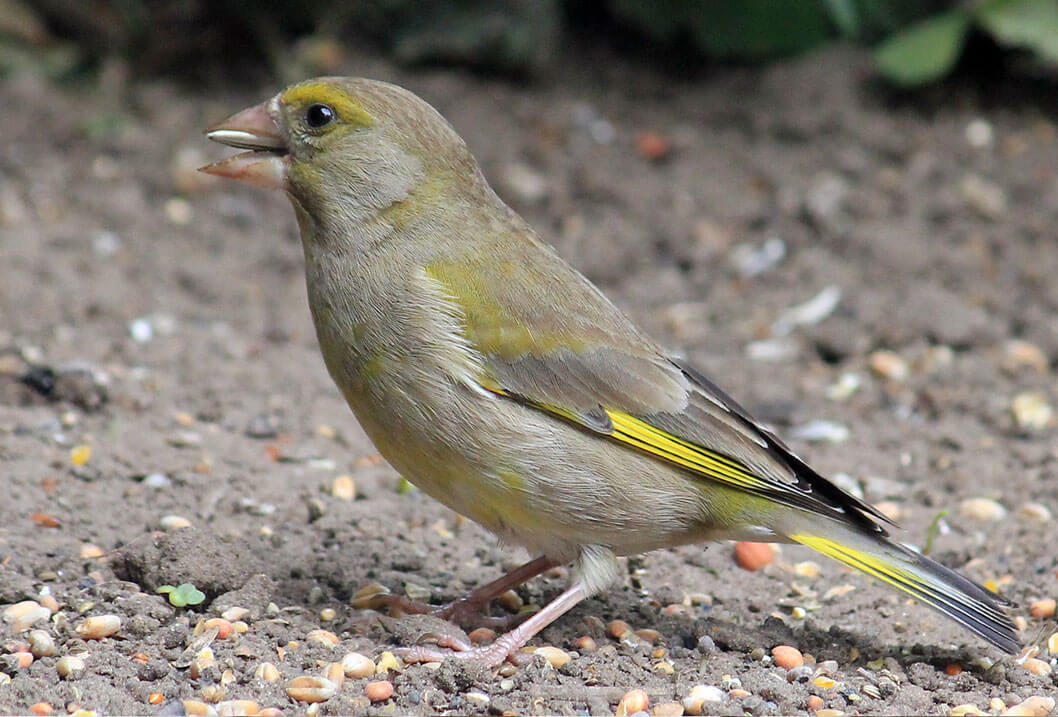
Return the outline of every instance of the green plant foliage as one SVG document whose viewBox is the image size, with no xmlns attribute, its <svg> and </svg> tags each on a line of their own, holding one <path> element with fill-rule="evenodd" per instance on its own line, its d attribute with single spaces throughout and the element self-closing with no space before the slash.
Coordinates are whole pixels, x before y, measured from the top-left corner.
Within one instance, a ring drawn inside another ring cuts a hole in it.
<svg viewBox="0 0 1058 717">
<path fill-rule="evenodd" d="M 895 84 L 904 87 L 916 87 L 936 80 L 946 75 L 954 66 L 960 55 L 970 28 L 970 17 L 961 9 L 957 8 L 914 24 L 890 37 L 875 50 L 874 55 L 877 66 L 885 77 Z"/>
<path fill-rule="evenodd" d="M 1058 63 L 1058 0 L 990 0 L 980 5 L 975 16 L 977 23 L 1000 43 L 1008 46 L 1026 48 L 1036 53 L 1045 60 Z"/>
<path fill-rule="evenodd" d="M 724 0 L 615 0 L 613 7 L 615 14 L 633 26 L 655 38 L 669 41 L 683 37 L 691 40 L 695 46 L 706 54 L 717 58 L 755 60 L 801 52 L 824 43 L 835 35 L 827 0 L 740 0 L 736 2 Z"/>
<path fill-rule="evenodd" d="M 164 594 L 168 594 L 168 599 L 171 604 L 176 607 L 182 607 L 201 604 L 205 599 L 205 594 L 197 589 L 192 583 L 183 583 L 176 587 L 165 585 L 159 586 L 156 590 L 157 593 Z"/>
</svg>

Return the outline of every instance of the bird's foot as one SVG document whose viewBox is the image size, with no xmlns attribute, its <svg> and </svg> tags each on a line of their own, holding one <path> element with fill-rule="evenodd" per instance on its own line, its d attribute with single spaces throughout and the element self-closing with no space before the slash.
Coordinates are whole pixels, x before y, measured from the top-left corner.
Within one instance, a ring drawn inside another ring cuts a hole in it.
<svg viewBox="0 0 1058 717">
<path fill-rule="evenodd" d="M 450 639 L 450 636 L 433 634 L 424 637 L 432 640 L 432 644 L 423 644 L 395 649 L 394 653 L 400 656 L 406 663 L 420 663 L 441 662 L 448 658 L 473 661 L 493 669 L 508 660 L 516 664 L 520 664 L 531 656 L 518 650 L 521 646 L 516 639 L 507 639 L 512 633 L 508 633 L 489 645 L 476 647 L 465 641 L 457 639 Z"/>
</svg>

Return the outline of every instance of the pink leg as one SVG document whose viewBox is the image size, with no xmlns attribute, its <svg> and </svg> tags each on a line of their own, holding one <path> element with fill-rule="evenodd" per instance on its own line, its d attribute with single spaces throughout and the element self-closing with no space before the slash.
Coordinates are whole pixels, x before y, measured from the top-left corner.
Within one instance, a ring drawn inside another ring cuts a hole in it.
<svg viewBox="0 0 1058 717">
<path fill-rule="evenodd" d="M 438 607 L 412 600 L 398 595 L 382 594 L 375 596 L 370 600 L 369 607 L 376 610 L 383 609 L 397 610 L 407 614 L 430 614 L 461 626 L 493 622 L 499 626 L 506 627 L 509 622 L 504 618 L 490 618 L 481 614 L 492 599 L 555 566 L 557 564 L 545 556 L 539 556 L 495 580 L 474 590 L 463 597 L 445 605 Z"/>
<path fill-rule="evenodd" d="M 449 657 L 479 661 L 490 667 L 498 666 L 511 657 L 534 636 L 555 620 L 567 612 L 587 596 L 582 586 L 576 583 L 523 623 L 500 637 L 490 645 L 472 648 L 460 642 L 447 642 L 442 645 L 451 649 L 441 649 L 437 647 L 417 646 L 396 651 L 408 662 L 439 662 Z"/>
</svg>

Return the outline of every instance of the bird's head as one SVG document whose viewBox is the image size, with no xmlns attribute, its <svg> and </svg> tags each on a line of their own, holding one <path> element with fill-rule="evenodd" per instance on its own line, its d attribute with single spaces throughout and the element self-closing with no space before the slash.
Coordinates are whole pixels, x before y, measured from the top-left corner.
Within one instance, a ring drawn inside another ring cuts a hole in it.
<svg viewBox="0 0 1058 717">
<path fill-rule="evenodd" d="M 411 92 L 390 84 L 370 80 L 334 77 L 312 79 L 289 87 L 263 103 L 247 109 L 207 129 L 209 139 L 247 151 L 203 167 L 202 171 L 268 188 L 284 189 L 300 211 L 319 223 L 347 220 L 363 222 L 409 202 L 419 204 L 436 200 L 445 188 L 455 183 L 473 184 L 479 172 L 463 141 L 437 111 Z"/>
</svg>

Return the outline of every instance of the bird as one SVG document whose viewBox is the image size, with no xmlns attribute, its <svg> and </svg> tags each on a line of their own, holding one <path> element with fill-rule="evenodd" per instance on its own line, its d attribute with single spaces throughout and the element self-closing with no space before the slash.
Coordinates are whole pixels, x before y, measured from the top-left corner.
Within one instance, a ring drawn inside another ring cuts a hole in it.
<svg viewBox="0 0 1058 717">
<path fill-rule="evenodd" d="M 301 237 L 309 305 L 325 366 L 363 429 L 380 453 L 403 477 L 448 507 L 536 557 L 446 608 L 446 618 L 481 608 L 489 599 L 554 566 L 572 564 L 569 586 L 547 605 L 488 645 L 474 646 L 457 637 L 405 650 L 407 660 L 472 659 L 494 667 L 513 657 L 534 635 L 585 599 L 607 589 L 619 576 L 618 557 L 687 544 L 726 540 L 799 543 L 868 575 L 934 609 L 1007 654 L 1020 647 L 1007 599 L 889 537 L 887 517 L 818 473 L 710 379 L 651 339 L 497 195 L 457 131 L 427 101 L 394 84 L 364 78 L 322 77 L 299 82 L 205 130 L 209 139 L 244 151 L 201 168 L 206 173 L 285 192 L 293 207 Z"/>
</svg>

